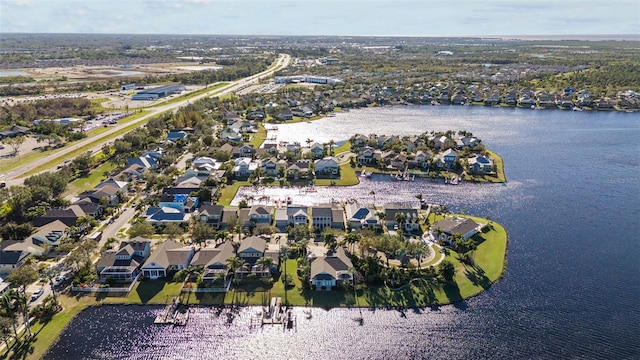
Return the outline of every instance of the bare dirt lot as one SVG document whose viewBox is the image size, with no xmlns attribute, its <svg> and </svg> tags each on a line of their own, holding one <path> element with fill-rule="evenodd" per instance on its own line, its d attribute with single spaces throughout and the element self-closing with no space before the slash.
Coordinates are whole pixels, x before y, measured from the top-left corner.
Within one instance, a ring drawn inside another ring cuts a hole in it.
<svg viewBox="0 0 640 360">
<path fill-rule="evenodd" d="M 196 70 L 202 70 L 208 68 L 220 68 L 212 65 L 208 66 L 202 65 L 196 62 L 180 62 L 176 63 L 146 64 L 137 65 L 117 66 L 88 66 L 80 65 L 69 67 L 29 68 L 15 69 L 36 79 L 53 79 L 65 77 L 70 81 L 94 80 L 105 80 L 117 77 L 143 77 L 147 75 L 157 75 L 181 73 L 190 72 Z M 10 68 L 6 71 L 12 71 Z"/>
</svg>

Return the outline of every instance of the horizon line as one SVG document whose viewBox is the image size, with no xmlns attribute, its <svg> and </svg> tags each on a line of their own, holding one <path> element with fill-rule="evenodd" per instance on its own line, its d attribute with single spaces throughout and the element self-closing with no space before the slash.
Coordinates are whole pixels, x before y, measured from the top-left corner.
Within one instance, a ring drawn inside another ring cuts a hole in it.
<svg viewBox="0 0 640 360">
<path fill-rule="evenodd" d="M 581 40 L 585 41 L 598 40 L 629 41 L 640 41 L 640 34 L 472 34 L 438 35 L 422 34 L 398 35 L 400 34 L 390 35 L 381 34 L 371 35 L 307 34 L 286 35 L 284 34 L 216 34 L 194 33 L 117 33 L 87 32 L 88 33 L 77 32 L 10 32 L 0 31 L 1 35 L 18 35 L 22 34 L 27 35 L 128 35 L 151 36 L 211 36 L 232 37 L 236 36 L 257 37 L 349 37 L 363 38 L 366 37 L 376 38 L 465 38 L 515 40 Z"/>
</svg>

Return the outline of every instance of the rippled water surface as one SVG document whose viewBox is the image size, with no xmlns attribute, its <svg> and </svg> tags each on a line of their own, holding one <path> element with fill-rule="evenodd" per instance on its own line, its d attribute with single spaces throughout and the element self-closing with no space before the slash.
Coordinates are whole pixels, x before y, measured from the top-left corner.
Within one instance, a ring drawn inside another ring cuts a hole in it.
<svg viewBox="0 0 640 360">
<path fill-rule="evenodd" d="M 452 210 L 467 209 L 472 215 L 489 216 L 507 227 L 510 237 L 507 270 L 503 279 L 479 296 L 455 305 L 401 312 L 394 310 L 362 310 L 362 324 L 353 320 L 361 316 L 358 309 L 313 310 L 313 319 L 307 319 L 298 308 L 298 329 L 284 332 L 281 327 L 250 328 L 250 318 L 258 308 L 243 308 L 228 322 L 230 309 L 192 308 L 188 325 L 183 328 L 152 325 L 159 308 L 142 306 L 107 306 L 83 311 L 47 355 L 47 359 L 370 359 L 448 359 L 579 358 L 640 359 L 640 249 L 638 245 L 640 192 L 640 118 L 637 114 L 540 111 L 476 107 L 420 106 L 355 110 L 316 122 L 279 126 L 277 139 L 292 141 L 342 141 L 356 133 L 417 134 L 430 130 L 465 129 L 480 137 L 487 146 L 503 156 L 509 182 L 505 185 L 464 184 L 452 187 L 426 181 L 393 183 L 382 177 L 365 180 L 352 188 L 318 188 L 318 193 L 301 193 L 299 188 L 273 194 L 274 189 L 258 189 L 253 195 L 284 198 L 291 195 L 296 203 L 316 203 L 338 198 L 359 198 L 375 201 L 369 190 L 375 190 L 377 204 L 390 200 L 415 200 L 414 194 L 421 193 L 430 202 L 447 203 Z M 249 193 L 243 189 L 236 201 Z"/>
</svg>

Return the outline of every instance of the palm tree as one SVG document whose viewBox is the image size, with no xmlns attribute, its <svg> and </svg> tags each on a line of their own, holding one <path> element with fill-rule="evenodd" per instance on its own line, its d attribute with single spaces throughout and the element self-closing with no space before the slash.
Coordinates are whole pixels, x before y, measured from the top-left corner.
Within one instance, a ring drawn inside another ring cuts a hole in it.
<svg viewBox="0 0 640 360">
<path fill-rule="evenodd" d="M 398 212 L 394 215 L 395 220 L 398 224 L 398 228 L 401 229 L 402 229 L 403 226 L 407 219 L 406 215 L 404 213 Z"/>
<path fill-rule="evenodd" d="M 313 139 L 307 138 L 305 142 L 307 143 L 307 147 L 310 147 L 310 145 L 313 141 Z"/>
<path fill-rule="evenodd" d="M 337 240 L 335 234 L 332 232 L 324 232 L 323 235 L 323 240 L 325 244 L 325 246 L 331 250 L 335 250 L 335 249 L 337 245 Z"/>
<path fill-rule="evenodd" d="M 236 270 L 237 270 L 242 267 L 243 263 L 244 265 L 244 260 L 236 256 L 230 258 L 226 260 L 227 267 L 231 273 L 235 275 Z"/>
<path fill-rule="evenodd" d="M 346 243 L 350 245 L 350 251 L 353 252 L 353 246 L 357 241 L 358 243 L 359 236 L 356 234 L 358 233 L 350 232 L 345 235 L 344 240 Z"/>
<path fill-rule="evenodd" d="M 334 153 L 334 147 L 335 143 L 333 139 L 332 139 L 327 143 L 329 144 L 330 154 L 332 157 Z"/>
<path fill-rule="evenodd" d="M 270 273 L 271 264 L 272 266 L 273 262 L 273 259 L 269 257 L 262 257 L 256 261 L 256 264 L 262 266 L 262 269 L 268 269 Z"/>
</svg>

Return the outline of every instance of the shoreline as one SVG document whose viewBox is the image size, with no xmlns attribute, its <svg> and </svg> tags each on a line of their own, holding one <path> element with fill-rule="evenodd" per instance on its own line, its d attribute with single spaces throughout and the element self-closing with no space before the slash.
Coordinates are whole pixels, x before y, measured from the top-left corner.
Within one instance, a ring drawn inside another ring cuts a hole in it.
<svg viewBox="0 0 640 360">
<path fill-rule="evenodd" d="M 471 218 L 476 221 L 491 225 L 491 229 L 481 233 L 481 241 L 474 255 L 475 263 L 473 267 L 462 264 L 458 259 L 458 254 L 449 249 L 444 258 L 454 263 L 456 271 L 454 283 L 443 283 L 437 281 L 424 279 L 417 281 L 412 279 L 394 290 L 385 285 L 365 288 L 357 288 L 351 303 L 341 303 L 339 299 L 354 295 L 353 291 L 335 291 L 327 292 L 308 290 L 313 297 L 311 302 L 298 302 L 295 298 L 289 297 L 286 306 L 329 309 L 335 308 L 374 309 L 409 309 L 446 306 L 464 302 L 483 293 L 502 278 L 506 272 L 509 237 L 505 228 L 497 222 L 474 216 L 458 215 Z M 32 325 L 32 329 L 36 335 L 34 346 L 37 350 L 31 354 L 30 358 L 40 358 L 53 345 L 75 317 L 88 307 L 99 307 L 105 305 L 134 306 L 164 306 L 171 295 L 161 292 L 146 300 L 135 301 L 137 289 L 140 283 L 125 297 L 103 297 L 97 299 L 101 294 L 69 294 L 59 296 L 64 309 L 57 314 L 47 324 L 37 323 Z M 216 302 L 210 293 L 200 293 L 200 300 L 197 293 L 189 293 L 189 299 L 194 298 L 197 302 L 189 302 L 188 306 L 235 307 L 262 306 L 261 295 L 281 296 L 277 289 L 250 291 L 254 296 L 248 296 L 249 292 L 234 290 L 216 297 L 223 302 Z M 375 294 L 384 297 L 385 302 L 376 302 L 367 300 L 367 295 Z M 294 276 L 296 285 L 287 292 L 297 293 L 300 280 Z M 483 275 L 483 281 L 472 283 L 478 273 Z M 413 296 L 404 297 L 408 291 Z M 415 302 L 406 302 L 407 297 Z M 151 281 L 159 280 L 147 280 L 147 285 Z M 42 333 L 46 333 L 46 337 L 42 337 Z M 294 259 L 287 260 L 296 263 Z M 163 284 L 162 289 L 167 287 Z"/>
</svg>

